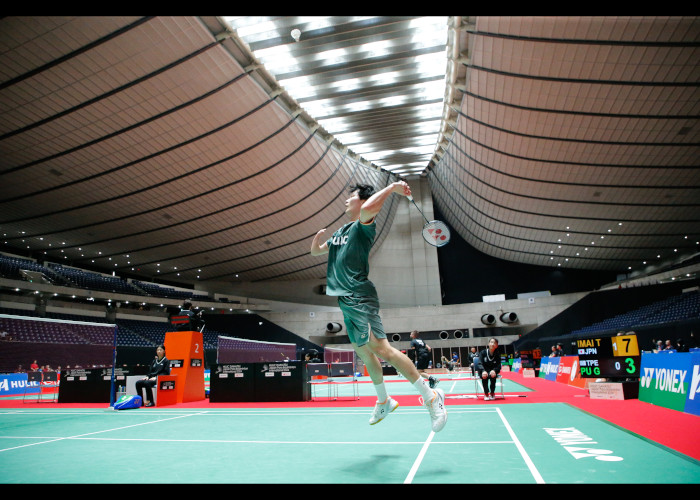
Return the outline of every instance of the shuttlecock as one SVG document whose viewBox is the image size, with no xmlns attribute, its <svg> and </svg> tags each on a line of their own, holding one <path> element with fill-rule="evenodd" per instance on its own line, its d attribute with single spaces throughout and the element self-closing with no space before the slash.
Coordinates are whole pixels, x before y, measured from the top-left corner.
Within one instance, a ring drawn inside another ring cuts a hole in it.
<svg viewBox="0 0 700 500">
<path fill-rule="evenodd" d="M 291 31 L 291 35 L 293 39 L 297 42 L 299 41 L 301 35 L 301 31 L 300 30 L 295 28 Z"/>
</svg>

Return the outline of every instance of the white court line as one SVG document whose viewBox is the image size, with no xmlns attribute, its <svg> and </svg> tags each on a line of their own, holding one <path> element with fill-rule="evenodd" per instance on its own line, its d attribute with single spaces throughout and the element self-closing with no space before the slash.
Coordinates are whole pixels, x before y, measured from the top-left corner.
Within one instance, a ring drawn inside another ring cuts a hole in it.
<svg viewBox="0 0 700 500">
<path fill-rule="evenodd" d="M 119 415 L 128 415 L 134 418 L 141 417 L 182 414 L 182 416 L 194 415 L 209 416 L 229 416 L 233 415 L 250 416 L 311 416 L 334 415 L 360 415 L 367 414 L 371 409 L 361 407 L 353 408 L 349 407 L 337 408 L 321 407 L 295 410 L 291 409 L 229 409 L 191 410 L 162 409 L 148 410 L 125 410 L 119 411 Z M 56 410 L 51 411 L 33 410 L 23 410 L 19 412 L 6 413 L 0 412 L 0 418 L 4 415 L 40 416 L 49 415 L 97 415 L 106 414 L 101 410 L 70 411 Z M 460 408 L 456 406 L 450 408 L 450 413 L 470 413 L 493 412 L 493 408 L 469 407 Z M 401 406 L 401 411 L 394 415 L 411 415 L 425 412 L 424 408 L 418 407 Z"/>
<path fill-rule="evenodd" d="M 527 453 L 515 434 L 510 425 L 505 418 L 499 407 L 495 407 L 500 417 L 524 460 L 528 467 L 535 480 L 539 484 L 543 484 L 545 483 L 542 477 Z"/>
<path fill-rule="evenodd" d="M 435 432 L 432 430 L 427 439 L 424 443 L 419 454 L 411 468 L 408 475 L 404 481 L 404 484 L 411 484 L 416 473 L 434 436 Z"/>
<path fill-rule="evenodd" d="M 36 443 L 32 443 L 8 448 L 0 449 L 0 453 L 16 449 L 49 443 L 69 439 L 76 439 L 84 436 L 88 436 L 105 432 L 109 432 L 133 427 L 177 419 L 194 415 L 195 413 L 177 416 L 174 417 L 145 422 L 109 429 L 71 436 L 66 437 L 54 438 L 44 441 Z"/>
<path fill-rule="evenodd" d="M 407 445 L 414 446 L 420 444 L 426 445 L 424 441 L 391 441 L 387 442 L 375 441 L 295 441 L 273 440 L 241 440 L 213 439 L 186 439 L 164 438 L 119 438 L 97 437 L 73 437 L 55 438 L 47 436 L 0 436 L 0 439 L 36 439 L 55 440 L 59 439 L 85 441 L 137 442 L 174 443 L 193 443 L 248 444 L 271 444 L 280 445 L 284 444 L 301 445 L 367 445 L 371 446 L 376 445 Z M 483 444 L 487 445 L 500 444 L 505 444 L 512 445 L 514 441 L 444 441 L 432 443 L 435 445 L 476 445 Z"/>
<path fill-rule="evenodd" d="M 450 388 L 448 392 L 448 394 L 450 394 L 454 393 L 454 390 L 457 383 L 457 380 L 455 380 Z"/>
</svg>

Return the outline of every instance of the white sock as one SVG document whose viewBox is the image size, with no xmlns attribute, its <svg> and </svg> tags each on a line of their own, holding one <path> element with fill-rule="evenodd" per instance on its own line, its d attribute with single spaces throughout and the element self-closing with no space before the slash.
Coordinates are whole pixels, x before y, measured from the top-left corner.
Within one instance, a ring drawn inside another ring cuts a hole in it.
<svg viewBox="0 0 700 500">
<path fill-rule="evenodd" d="M 434 395 L 434 391 L 430 388 L 426 380 L 419 376 L 419 379 L 413 384 L 422 396 L 425 403 L 431 401 Z"/>
<path fill-rule="evenodd" d="M 387 401 L 388 396 L 384 382 L 383 382 L 379 384 L 374 384 L 374 387 L 376 391 L 378 400 L 379 403 L 383 403 Z"/>
</svg>

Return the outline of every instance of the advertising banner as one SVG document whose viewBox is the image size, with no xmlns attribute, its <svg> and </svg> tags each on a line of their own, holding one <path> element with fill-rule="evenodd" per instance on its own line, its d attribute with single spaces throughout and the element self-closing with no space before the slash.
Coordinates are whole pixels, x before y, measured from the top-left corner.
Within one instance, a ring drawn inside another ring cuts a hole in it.
<svg viewBox="0 0 700 500">
<path fill-rule="evenodd" d="M 587 387 L 589 379 L 581 377 L 580 369 L 579 364 L 580 362 L 578 356 L 569 356 L 562 358 L 562 362 L 560 362 L 560 367 L 565 359 L 567 364 L 571 364 L 570 371 L 570 375 L 568 381 L 567 381 L 569 385 L 585 389 Z"/>
<path fill-rule="evenodd" d="M 690 386 L 688 390 L 688 396 L 686 401 L 685 412 L 700 416 L 700 352 L 687 353 L 690 360 L 688 366 L 690 381 Z"/>
<path fill-rule="evenodd" d="M 554 381 L 557 379 L 560 357 L 554 357 L 550 358 L 548 357 L 546 358 L 541 358 L 539 377 L 547 380 Z"/>
<path fill-rule="evenodd" d="M 41 386 L 39 381 L 28 381 L 27 373 L 18 373 L 16 374 L 6 374 L 0 375 L 0 397 L 7 396 L 14 396 L 26 394 L 37 394 L 41 393 Z"/>
<path fill-rule="evenodd" d="M 521 358 L 515 358 L 513 361 L 512 367 L 512 371 L 518 373 L 516 372 L 520 372 L 522 365 Z"/>
<path fill-rule="evenodd" d="M 576 374 L 571 372 L 574 366 L 578 367 L 578 356 L 565 356 L 558 358 L 559 360 L 558 369 L 556 377 L 556 382 L 565 384 L 569 385 L 571 380 L 573 379 Z"/>
<path fill-rule="evenodd" d="M 672 353 L 668 354 L 642 353 L 639 395 L 639 400 L 675 410 L 700 415 L 700 353 Z"/>
</svg>

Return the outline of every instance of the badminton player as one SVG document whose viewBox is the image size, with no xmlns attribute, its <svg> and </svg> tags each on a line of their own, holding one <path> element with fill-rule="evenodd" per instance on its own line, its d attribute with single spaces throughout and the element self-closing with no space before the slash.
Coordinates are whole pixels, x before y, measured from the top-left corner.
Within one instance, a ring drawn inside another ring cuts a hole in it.
<svg viewBox="0 0 700 500">
<path fill-rule="evenodd" d="M 339 306 L 343 314 L 348 334 L 353 348 L 365 364 L 377 394 L 377 401 L 369 421 L 370 425 L 378 423 L 398 407 L 398 402 L 388 395 L 384 381 L 380 358 L 389 363 L 416 388 L 430 413 L 432 430 L 438 433 L 444 426 L 448 418 L 444 402 L 444 392 L 440 389 L 431 389 L 425 379 L 421 377 L 412 361 L 404 354 L 389 344 L 379 315 L 379 302 L 375 285 L 368 279 L 369 269 L 369 255 L 376 233 L 375 218 L 388 198 L 394 194 L 409 196 L 411 192 L 407 183 L 401 181 L 393 183 L 376 193 L 372 186 L 359 184 L 351 188 L 351 195 L 346 201 L 346 214 L 350 220 L 329 238 L 324 240 L 326 229 L 322 229 L 315 235 L 311 244 L 311 255 L 318 256 L 328 254 L 326 294 L 338 297 Z"/>
<path fill-rule="evenodd" d="M 420 338 L 420 332 L 417 330 L 413 330 L 410 335 L 411 341 L 411 346 L 414 350 L 416 360 L 415 364 L 419 373 L 423 378 L 428 380 L 429 386 L 430 388 L 434 388 L 439 383 L 439 379 L 433 377 L 426 372 L 431 359 L 432 348 Z"/>
</svg>

